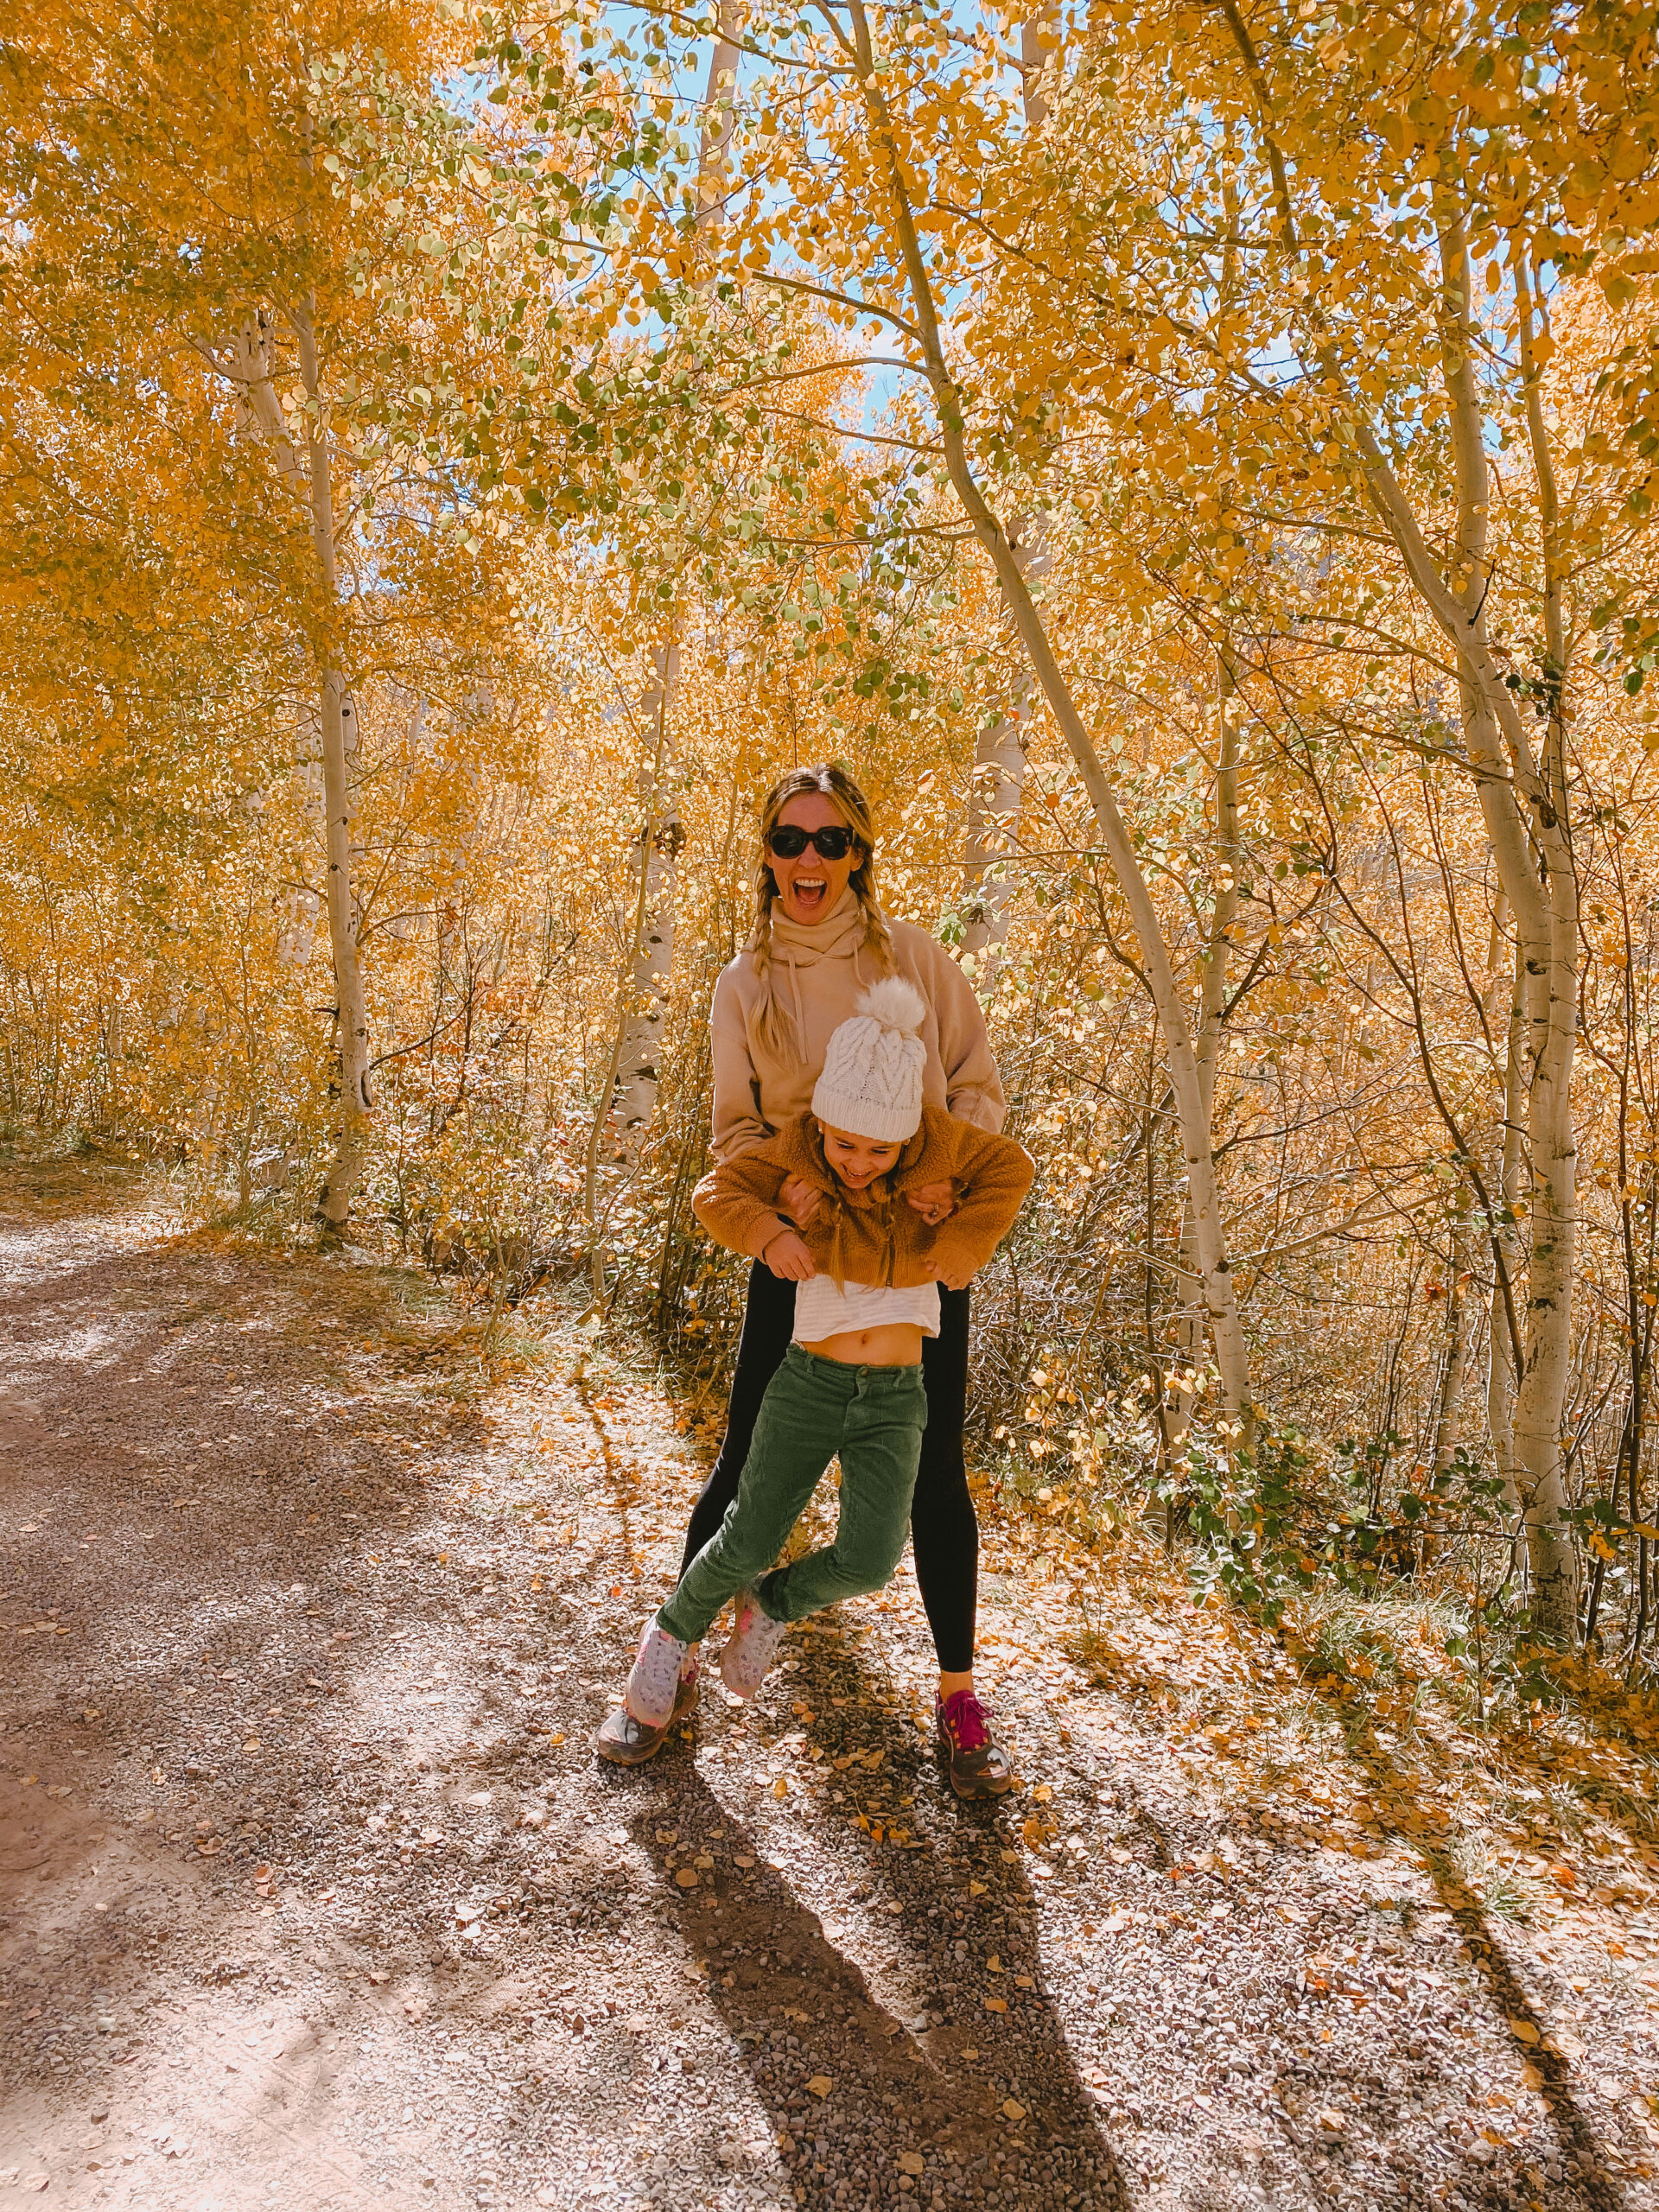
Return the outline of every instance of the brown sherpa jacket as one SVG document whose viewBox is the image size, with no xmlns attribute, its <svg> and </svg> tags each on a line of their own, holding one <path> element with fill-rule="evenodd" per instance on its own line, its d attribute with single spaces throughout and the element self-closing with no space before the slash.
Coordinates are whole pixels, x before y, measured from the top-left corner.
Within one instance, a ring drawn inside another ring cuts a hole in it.
<svg viewBox="0 0 1659 2212">
<path fill-rule="evenodd" d="M 692 1202 L 696 1217 L 718 1243 L 757 1258 L 782 1227 L 794 1227 L 777 1205 L 784 1182 L 793 1174 L 823 1194 L 813 1218 L 801 1235 L 818 1269 L 837 1283 L 908 1287 L 979 1270 L 1015 1218 L 1034 1173 L 1032 1160 L 1014 1141 L 925 1105 L 921 1127 L 906 1146 L 894 1168 L 861 1192 L 845 1188 L 827 1163 L 816 1116 L 803 1111 L 766 1142 L 717 1166 L 697 1185 Z M 957 1209 L 938 1226 L 928 1224 L 906 1201 L 906 1191 L 949 1180 L 957 1192 Z"/>
</svg>

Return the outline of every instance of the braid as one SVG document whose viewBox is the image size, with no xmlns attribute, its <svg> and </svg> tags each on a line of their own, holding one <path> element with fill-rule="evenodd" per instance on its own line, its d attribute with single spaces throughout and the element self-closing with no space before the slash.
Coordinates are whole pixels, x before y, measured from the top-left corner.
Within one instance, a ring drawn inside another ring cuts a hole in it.
<svg viewBox="0 0 1659 2212">
<path fill-rule="evenodd" d="M 877 903 L 868 861 L 849 880 L 865 921 L 866 939 L 884 974 L 895 972 L 896 963 L 889 929 L 885 917 Z"/>
<path fill-rule="evenodd" d="M 770 913 L 777 897 L 776 884 L 764 861 L 756 869 L 756 910 L 746 948 L 751 956 L 761 988 L 760 1030 L 769 1050 L 781 1057 L 785 1042 L 772 985 L 772 957 Z"/>
</svg>

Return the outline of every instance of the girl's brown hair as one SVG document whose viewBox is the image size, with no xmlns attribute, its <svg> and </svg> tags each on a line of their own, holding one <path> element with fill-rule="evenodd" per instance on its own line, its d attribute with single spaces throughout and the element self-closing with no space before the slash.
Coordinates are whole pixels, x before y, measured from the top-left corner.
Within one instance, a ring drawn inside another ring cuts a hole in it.
<svg viewBox="0 0 1659 2212">
<path fill-rule="evenodd" d="M 771 986 L 771 912 L 779 894 L 770 865 L 767 842 L 785 808 L 796 798 L 820 794 L 832 803 L 861 847 L 861 858 L 848 880 L 864 920 L 866 944 L 872 949 L 882 973 L 893 972 L 894 963 L 890 934 L 876 899 L 874 874 L 874 823 L 868 800 L 848 769 L 837 761 L 792 768 L 770 790 L 761 809 L 754 878 L 755 912 L 747 945 L 764 992 L 761 1029 L 774 1050 L 781 1046 L 780 1026 Z"/>
</svg>

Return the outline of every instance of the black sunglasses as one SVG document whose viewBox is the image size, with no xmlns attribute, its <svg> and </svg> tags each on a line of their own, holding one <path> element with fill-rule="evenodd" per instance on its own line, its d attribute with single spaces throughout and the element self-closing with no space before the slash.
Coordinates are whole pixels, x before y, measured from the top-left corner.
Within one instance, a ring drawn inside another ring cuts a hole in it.
<svg viewBox="0 0 1659 2212">
<path fill-rule="evenodd" d="M 792 824 L 780 824 L 767 832 L 767 849 L 779 858 L 793 859 L 804 853 L 810 842 L 823 859 L 839 862 L 860 843 L 853 832 L 842 827 L 823 828 L 810 831 Z"/>
</svg>

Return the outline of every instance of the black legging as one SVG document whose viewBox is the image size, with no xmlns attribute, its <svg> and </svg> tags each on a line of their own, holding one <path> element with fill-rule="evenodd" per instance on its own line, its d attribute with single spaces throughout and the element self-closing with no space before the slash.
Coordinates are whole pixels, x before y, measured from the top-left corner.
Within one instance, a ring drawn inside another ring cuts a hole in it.
<svg viewBox="0 0 1659 2212">
<path fill-rule="evenodd" d="M 912 1538 L 917 1577 L 943 1672 L 967 1671 L 973 1666 L 978 1552 L 976 1520 L 967 1484 L 963 1447 L 969 1358 L 969 1291 L 941 1289 L 940 1334 L 924 1339 L 922 1367 L 929 1410 L 912 1512 Z M 690 1516 L 681 1573 L 715 1533 L 737 1491 L 764 1392 L 786 1351 L 793 1329 L 795 1287 L 757 1260 L 751 1270 L 744 1320 L 722 1447 Z"/>
</svg>

